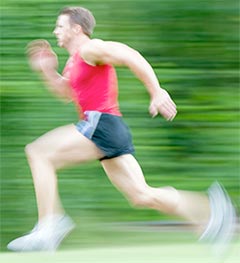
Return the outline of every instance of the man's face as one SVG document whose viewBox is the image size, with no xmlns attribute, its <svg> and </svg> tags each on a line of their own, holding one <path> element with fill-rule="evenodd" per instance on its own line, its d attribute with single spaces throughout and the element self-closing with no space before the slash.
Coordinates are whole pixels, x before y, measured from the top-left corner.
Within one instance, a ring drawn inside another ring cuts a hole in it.
<svg viewBox="0 0 240 263">
<path fill-rule="evenodd" d="M 57 18 L 56 25 L 56 26 L 53 32 L 55 35 L 58 41 L 58 45 L 61 47 L 62 47 L 66 48 L 72 39 L 73 35 L 72 27 L 69 20 L 69 16 L 67 15 L 61 15 Z"/>
</svg>

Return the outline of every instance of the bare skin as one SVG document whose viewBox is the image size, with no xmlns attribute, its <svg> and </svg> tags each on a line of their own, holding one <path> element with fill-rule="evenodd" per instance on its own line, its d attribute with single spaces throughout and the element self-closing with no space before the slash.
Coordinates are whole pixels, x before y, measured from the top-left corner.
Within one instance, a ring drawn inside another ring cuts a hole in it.
<svg viewBox="0 0 240 263">
<path fill-rule="evenodd" d="M 95 144 L 86 138 L 76 130 L 75 126 L 71 124 L 54 130 L 45 134 L 32 143 L 26 146 L 26 152 L 33 177 L 38 209 L 39 220 L 48 215 L 63 213 L 57 187 L 57 170 L 63 168 L 76 164 L 80 164 L 87 161 L 100 159 L 104 154 L 97 148 Z M 143 83 L 150 95 L 149 113 L 154 117 L 159 114 L 169 121 L 173 120 L 177 112 L 175 104 L 167 92 L 161 88 L 157 78 L 152 68 L 149 64 L 138 52 L 124 44 L 115 42 L 104 41 L 97 39 L 91 39 L 83 33 L 81 26 L 76 24 L 70 24 L 68 15 L 60 15 L 57 20 L 56 27 L 54 31 L 58 41 L 58 45 L 66 49 L 70 55 L 70 59 L 73 54 L 78 52 L 85 62 L 92 65 L 105 64 L 111 64 L 115 66 L 123 66 L 129 68 L 138 79 Z M 209 215 L 209 206 L 207 196 L 197 193 L 179 191 L 171 187 L 154 188 L 149 186 L 146 182 L 140 166 L 134 157 L 130 154 L 126 154 L 112 159 L 104 160 L 101 163 L 108 177 L 114 186 L 125 195 L 128 200 L 135 206 L 150 208 L 166 213 L 182 217 L 189 221 L 199 225 L 203 224 L 208 221 Z M 56 55 L 48 43 L 41 40 L 30 43 L 28 50 L 29 62 L 33 70 L 38 71 L 43 78 L 47 85 L 47 88 L 57 96 L 69 100 L 71 96 L 68 80 L 69 76 L 63 76 L 57 72 L 58 63 Z"/>
</svg>

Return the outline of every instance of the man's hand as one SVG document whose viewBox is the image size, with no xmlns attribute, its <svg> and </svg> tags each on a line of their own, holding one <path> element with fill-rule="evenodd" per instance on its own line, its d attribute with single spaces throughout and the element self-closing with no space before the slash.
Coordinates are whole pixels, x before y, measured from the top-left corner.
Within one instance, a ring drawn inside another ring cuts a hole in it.
<svg viewBox="0 0 240 263">
<path fill-rule="evenodd" d="M 34 71 L 38 71 L 43 72 L 49 70 L 56 70 L 58 66 L 58 62 L 56 54 L 55 54 L 50 45 L 46 40 L 38 39 L 40 40 L 35 40 L 31 42 L 27 45 L 27 54 L 29 59 L 29 63 L 31 67 Z"/>
<path fill-rule="evenodd" d="M 159 91 L 152 97 L 151 102 L 149 107 L 149 111 L 152 116 L 153 117 L 155 117 L 159 112 L 166 120 L 171 121 L 173 120 L 177 113 L 176 106 L 175 104 L 169 95 L 168 92 L 163 89 L 159 89 Z"/>
<path fill-rule="evenodd" d="M 35 40 L 31 42 L 27 45 L 27 49 L 26 52 L 28 56 L 30 67 L 35 71 L 40 72 L 43 79 L 47 87 L 52 93 L 58 97 L 62 98 L 67 99 L 68 102 L 72 100 L 72 93 L 69 87 L 69 83 L 68 79 L 57 72 L 58 62 L 57 56 L 52 49 L 49 43 L 45 40 L 39 39 L 40 40 Z"/>
</svg>

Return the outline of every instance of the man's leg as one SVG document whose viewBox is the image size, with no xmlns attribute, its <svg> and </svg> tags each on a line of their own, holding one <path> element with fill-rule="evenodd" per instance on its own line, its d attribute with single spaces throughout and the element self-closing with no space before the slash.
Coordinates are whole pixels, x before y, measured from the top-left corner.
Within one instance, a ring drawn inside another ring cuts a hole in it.
<svg viewBox="0 0 240 263">
<path fill-rule="evenodd" d="M 209 242 L 213 244 L 213 251 L 216 256 L 221 257 L 226 251 L 234 235 L 236 224 L 236 217 L 235 210 L 227 193 L 219 183 L 215 183 L 208 189 L 208 196 L 197 192 L 181 191 L 175 189 L 171 187 L 158 188 L 154 188 L 147 185 L 140 167 L 138 163 L 132 155 L 124 155 L 111 159 L 102 161 L 103 167 L 111 181 L 134 205 L 151 208 L 173 215 L 179 216 L 187 220 L 192 223 L 196 224 L 196 230 L 201 234 L 200 241 Z"/>
<path fill-rule="evenodd" d="M 59 197 L 58 192 L 56 170 L 67 166 L 80 163 L 86 161 L 103 158 L 101 151 L 95 146 L 95 144 L 86 138 L 78 131 L 74 125 L 68 125 L 56 129 L 47 133 L 32 143 L 26 146 L 26 151 L 33 178 L 36 195 L 39 219 L 38 222 L 32 231 L 28 234 L 14 240 L 8 244 L 8 249 L 15 251 L 29 251 L 52 250 L 56 249 L 67 234 L 73 229 L 74 225 L 72 221 L 68 216 L 64 214 Z"/>
<path fill-rule="evenodd" d="M 73 124 L 62 127 L 57 128 L 45 134 L 33 142 L 26 146 L 26 152 L 31 170 L 34 183 L 38 209 L 39 220 L 40 220 L 47 215 L 52 214 L 58 214 L 63 212 L 58 193 L 56 170 L 68 166 L 91 160 L 102 158 L 102 154 L 95 144 L 80 133 Z"/>
<path fill-rule="evenodd" d="M 205 224 L 209 219 L 210 211 L 208 198 L 206 195 L 199 193 L 177 190 L 171 187 L 153 188 L 146 184 L 141 168 L 135 158 L 131 154 L 125 155 L 111 159 L 102 160 L 102 165 L 111 182 L 120 190 L 133 205 L 141 207 L 145 207 L 155 209 L 159 211 L 173 215 L 179 216 L 189 221 L 198 225 Z"/>
</svg>

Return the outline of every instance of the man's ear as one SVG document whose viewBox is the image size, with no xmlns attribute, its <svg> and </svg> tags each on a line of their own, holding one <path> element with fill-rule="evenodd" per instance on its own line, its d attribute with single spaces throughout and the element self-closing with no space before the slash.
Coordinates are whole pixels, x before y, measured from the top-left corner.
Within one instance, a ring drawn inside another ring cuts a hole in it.
<svg viewBox="0 0 240 263">
<path fill-rule="evenodd" d="M 82 29 L 83 28 L 79 25 L 75 24 L 73 30 L 76 34 L 80 34 L 78 33 L 83 32 Z"/>
</svg>

